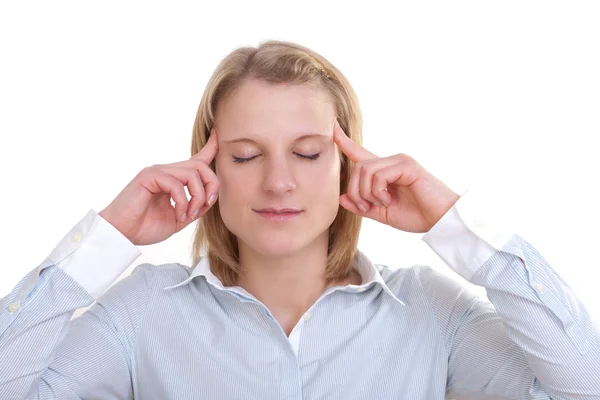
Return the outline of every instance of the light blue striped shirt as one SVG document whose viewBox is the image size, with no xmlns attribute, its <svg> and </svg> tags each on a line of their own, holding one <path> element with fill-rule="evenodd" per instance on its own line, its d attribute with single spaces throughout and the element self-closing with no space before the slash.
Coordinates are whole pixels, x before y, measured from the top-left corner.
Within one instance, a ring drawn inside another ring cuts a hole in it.
<svg viewBox="0 0 600 400">
<path fill-rule="evenodd" d="M 205 258 L 193 269 L 180 264 L 138 265 L 130 275 L 114 283 L 141 251 L 92 210 L 74 227 L 43 263 L 26 275 L 0 303 L 0 399 L 308 399 L 415 399 L 438 400 L 484 393 L 514 399 L 600 399 L 600 334 L 583 304 L 536 249 L 518 234 L 500 230 L 498 223 L 477 212 L 476 199 L 468 190 L 448 213 L 422 238 L 449 267 L 468 281 L 485 288 L 491 303 L 478 297 L 457 281 L 423 265 L 397 269 L 372 264 L 363 252 L 357 252 L 357 268 L 363 283 L 329 288 L 302 317 L 288 338 L 266 306 L 240 287 L 224 287 L 212 273 Z M 92 305 L 84 314 L 71 320 L 74 310 Z"/>
</svg>

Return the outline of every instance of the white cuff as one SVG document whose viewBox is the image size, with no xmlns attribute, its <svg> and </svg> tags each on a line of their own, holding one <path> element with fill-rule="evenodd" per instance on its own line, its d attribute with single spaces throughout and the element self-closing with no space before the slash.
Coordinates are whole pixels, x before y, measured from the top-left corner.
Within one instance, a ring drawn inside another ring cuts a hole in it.
<svg viewBox="0 0 600 400">
<path fill-rule="evenodd" d="M 421 238 L 447 265 L 464 278 L 469 281 L 478 269 L 497 251 L 501 250 L 508 241 L 514 236 L 515 232 L 506 226 L 506 222 L 501 220 L 501 216 L 491 210 L 484 209 L 483 195 L 475 190 L 469 188 L 460 198 L 450 210 Z"/>
<path fill-rule="evenodd" d="M 74 226 L 55 248 L 48 257 L 48 261 L 62 269 L 72 277 L 97 300 L 103 293 L 141 254 L 140 250 L 114 227 L 97 214 L 94 210 L 90 210 L 80 222 Z"/>
</svg>

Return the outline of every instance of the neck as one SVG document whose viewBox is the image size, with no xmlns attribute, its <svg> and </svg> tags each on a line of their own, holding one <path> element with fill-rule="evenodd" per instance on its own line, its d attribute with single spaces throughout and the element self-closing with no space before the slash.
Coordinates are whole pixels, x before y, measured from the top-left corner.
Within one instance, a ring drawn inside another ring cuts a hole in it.
<svg viewBox="0 0 600 400">
<path fill-rule="evenodd" d="M 244 243 L 240 241 L 238 243 L 241 272 L 236 283 L 254 296 L 268 308 L 280 325 L 287 336 L 302 316 L 318 299 L 328 288 L 339 285 L 359 284 L 363 281 L 358 271 L 352 271 L 348 278 L 327 284 L 323 276 L 326 268 L 328 241 L 327 231 L 311 244 L 297 253 L 278 257 L 265 256 L 254 251 Z"/>
<path fill-rule="evenodd" d="M 236 284 L 249 292 L 265 305 L 274 314 L 281 313 L 302 315 L 321 295 L 327 288 L 323 275 L 325 271 L 327 258 L 328 235 L 327 231 L 312 243 L 297 253 L 273 257 L 257 253 L 240 241 L 239 246 L 239 256 L 241 271 Z"/>
</svg>

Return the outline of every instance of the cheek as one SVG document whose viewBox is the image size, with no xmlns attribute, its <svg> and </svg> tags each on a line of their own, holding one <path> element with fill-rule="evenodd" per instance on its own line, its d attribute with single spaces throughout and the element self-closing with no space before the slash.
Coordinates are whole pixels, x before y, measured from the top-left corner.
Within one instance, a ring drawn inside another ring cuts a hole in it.
<svg viewBox="0 0 600 400">
<path fill-rule="evenodd" d="M 339 161 L 332 160 L 320 168 L 316 168 L 305 175 L 305 181 L 307 185 L 312 188 L 316 196 L 323 198 L 339 197 L 340 193 L 340 168 Z"/>
<path fill-rule="evenodd" d="M 328 178 L 332 181 L 331 183 L 336 191 L 339 193 L 340 182 L 341 174 L 341 164 L 339 159 L 336 153 L 334 153 L 334 157 L 330 164 L 327 174 Z"/>
<path fill-rule="evenodd" d="M 247 196 L 245 194 L 250 191 L 251 181 L 240 171 L 235 171 L 231 168 L 224 167 L 218 170 L 217 176 L 220 184 L 220 190 L 219 194 L 221 206 L 226 208 L 230 205 L 241 204 L 245 202 Z"/>
<path fill-rule="evenodd" d="M 222 170 L 217 175 L 220 183 L 219 200 L 219 210 L 221 218 L 226 226 L 234 235 L 238 236 L 242 234 L 242 227 L 239 222 L 249 201 L 248 190 L 248 181 L 244 184 L 240 174 L 232 173 L 232 170 Z"/>
</svg>

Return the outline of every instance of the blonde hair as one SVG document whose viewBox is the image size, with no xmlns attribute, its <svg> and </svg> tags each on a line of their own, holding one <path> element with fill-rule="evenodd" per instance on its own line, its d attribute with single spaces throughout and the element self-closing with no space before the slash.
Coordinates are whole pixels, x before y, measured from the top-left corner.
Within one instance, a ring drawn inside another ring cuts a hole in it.
<svg viewBox="0 0 600 400">
<path fill-rule="evenodd" d="M 257 79 L 273 83 L 316 83 L 329 92 L 334 103 L 337 118 L 342 129 L 355 142 L 362 145 L 362 117 L 357 97 L 349 82 L 341 72 L 322 56 L 307 48 L 294 43 L 279 41 L 266 41 L 255 47 L 242 47 L 234 50 L 221 61 L 208 82 L 200 103 L 194 124 L 191 151 L 192 156 L 200 151 L 207 141 L 213 126 L 217 107 L 220 101 L 230 94 L 246 79 Z M 203 256 L 207 255 L 212 271 L 222 282 L 225 287 L 235 285 L 240 271 L 238 247 L 235 235 L 228 230 L 220 216 L 218 200 L 199 221 L 196 227 L 192 250 L 193 263 L 195 266 Z M 354 265 L 362 218 L 340 206 L 336 217 L 329 229 L 328 257 L 324 278 L 328 284 L 348 277 Z M 340 183 L 340 193 L 345 193 L 348 186 L 352 162 L 340 151 L 341 160 Z M 215 171 L 214 159 L 210 166 Z"/>
</svg>

